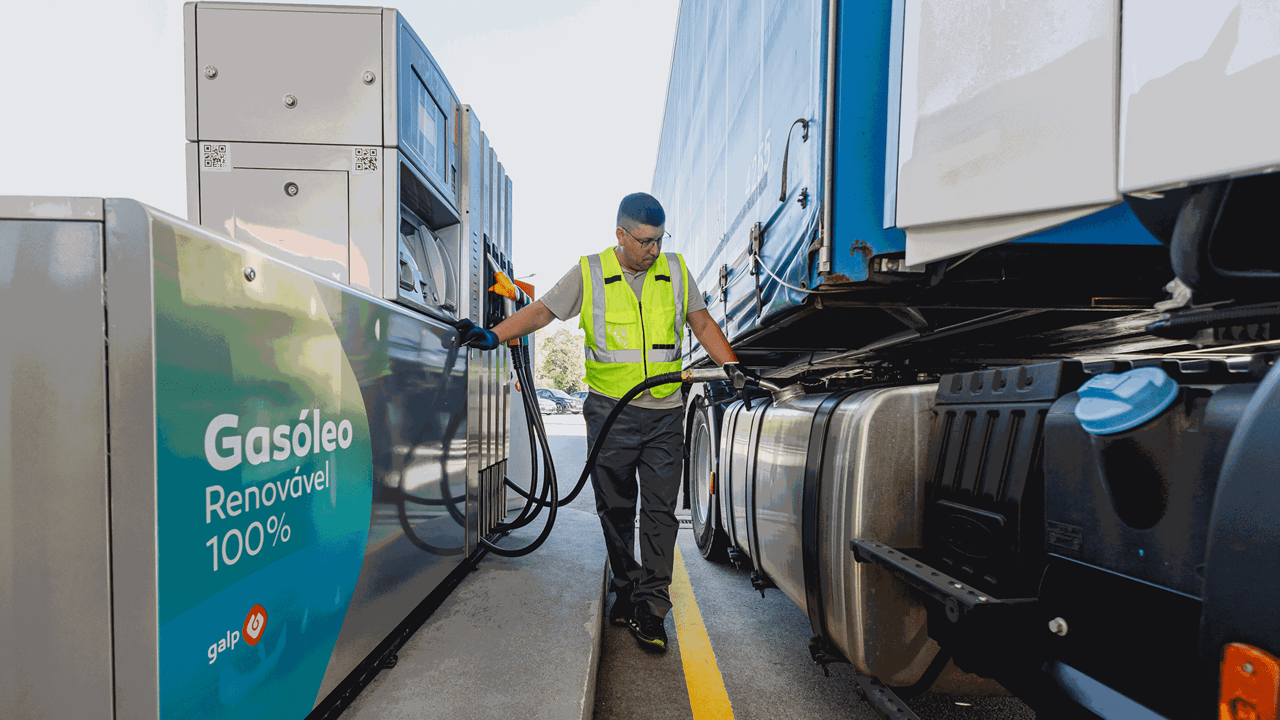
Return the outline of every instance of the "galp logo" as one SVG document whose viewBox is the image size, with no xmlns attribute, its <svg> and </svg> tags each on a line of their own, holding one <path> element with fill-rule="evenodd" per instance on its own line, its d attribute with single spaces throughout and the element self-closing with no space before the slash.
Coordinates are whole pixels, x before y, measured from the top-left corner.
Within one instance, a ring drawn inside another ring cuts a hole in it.
<svg viewBox="0 0 1280 720">
<path fill-rule="evenodd" d="M 247 615 L 242 628 L 242 637 L 245 642 L 250 645 L 255 645 L 261 640 L 267 620 L 267 611 L 260 605 L 254 605 Z"/>
</svg>

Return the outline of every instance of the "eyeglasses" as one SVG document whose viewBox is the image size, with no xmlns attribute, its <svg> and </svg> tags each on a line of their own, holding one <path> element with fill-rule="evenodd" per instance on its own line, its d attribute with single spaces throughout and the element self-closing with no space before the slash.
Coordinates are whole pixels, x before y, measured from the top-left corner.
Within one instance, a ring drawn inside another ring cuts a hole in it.
<svg viewBox="0 0 1280 720">
<path fill-rule="evenodd" d="M 671 237 L 670 233 L 664 231 L 661 236 L 654 238 L 640 239 L 631 233 L 625 228 L 620 228 L 629 236 L 639 244 L 643 249 L 647 250 L 652 247 L 656 246 L 660 246 L 663 240 Z"/>
</svg>

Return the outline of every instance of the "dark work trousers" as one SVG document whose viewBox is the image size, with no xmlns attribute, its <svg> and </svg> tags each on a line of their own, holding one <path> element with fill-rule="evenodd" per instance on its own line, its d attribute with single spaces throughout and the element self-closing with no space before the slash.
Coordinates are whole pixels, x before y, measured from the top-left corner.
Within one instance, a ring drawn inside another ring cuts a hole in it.
<svg viewBox="0 0 1280 720">
<path fill-rule="evenodd" d="M 669 590 L 672 578 L 678 524 L 674 512 L 681 479 L 683 445 L 682 408 L 652 409 L 626 406 L 610 429 L 591 476 L 612 573 L 612 590 L 622 590 L 632 581 L 639 582 L 633 597 L 635 603 L 646 602 L 654 615 L 664 617 L 672 607 Z M 615 402 L 597 393 L 590 393 L 582 411 L 586 422 L 588 449 L 592 446 Z M 640 563 L 634 557 L 637 495 L 640 501 Z"/>
</svg>

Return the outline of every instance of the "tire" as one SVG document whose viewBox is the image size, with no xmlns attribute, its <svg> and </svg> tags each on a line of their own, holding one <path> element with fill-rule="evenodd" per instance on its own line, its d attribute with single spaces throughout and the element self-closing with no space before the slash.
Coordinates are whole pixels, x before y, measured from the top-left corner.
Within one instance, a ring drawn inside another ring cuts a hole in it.
<svg viewBox="0 0 1280 720">
<path fill-rule="evenodd" d="M 718 504 L 711 488 L 713 475 L 718 463 L 718 441 L 713 434 L 707 408 L 698 408 L 695 413 L 689 436 L 689 499 L 694 537 L 700 552 L 705 559 L 715 562 L 726 562 L 728 558 L 728 539 L 722 530 Z"/>
</svg>

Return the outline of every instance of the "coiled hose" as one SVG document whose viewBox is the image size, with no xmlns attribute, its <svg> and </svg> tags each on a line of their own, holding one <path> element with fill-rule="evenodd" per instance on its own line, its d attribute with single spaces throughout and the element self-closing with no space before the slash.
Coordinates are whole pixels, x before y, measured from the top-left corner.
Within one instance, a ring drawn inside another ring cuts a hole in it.
<svg viewBox="0 0 1280 720">
<path fill-rule="evenodd" d="M 572 502 L 583 489 L 612 426 L 626 406 L 638 395 L 654 387 L 674 383 L 705 382 L 728 379 L 722 368 L 714 368 L 665 373 L 648 378 L 631 389 L 620 398 L 604 422 L 588 454 L 583 470 L 572 491 L 565 498 L 559 498 L 557 477 L 541 415 L 529 402 L 524 403 L 529 426 L 531 448 L 541 446 L 544 479 L 540 496 L 536 491 L 538 482 L 537 463 L 533 463 L 531 487 L 528 492 L 505 477 L 505 484 L 527 500 L 518 517 L 509 523 L 501 523 L 495 527 L 495 533 L 503 533 L 526 526 L 535 519 L 544 507 L 549 511 L 542 533 L 529 544 L 521 548 L 510 549 L 501 547 L 483 536 L 479 540 L 479 544 L 493 554 L 505 557 L 521 557 L 537 550 L 548 538 L 553 528 L 557 509 Z M 512 349 L 512 362 L 522 389 L 531 392 L 534 384 L 527 346 L 523 344 Z M 536 433 L 537 446 L 533 445 Z"/>
</svg>

